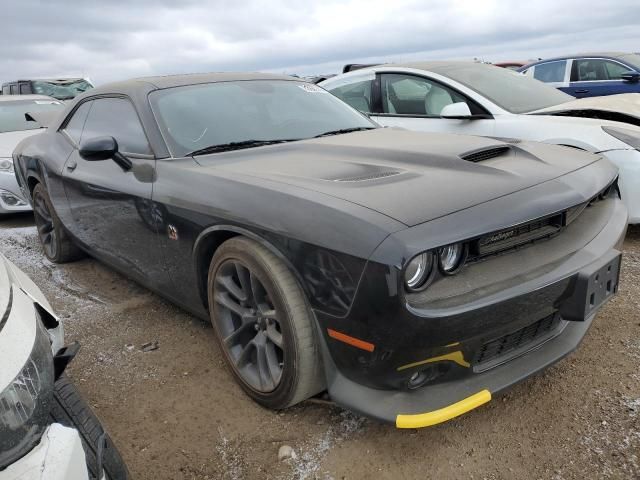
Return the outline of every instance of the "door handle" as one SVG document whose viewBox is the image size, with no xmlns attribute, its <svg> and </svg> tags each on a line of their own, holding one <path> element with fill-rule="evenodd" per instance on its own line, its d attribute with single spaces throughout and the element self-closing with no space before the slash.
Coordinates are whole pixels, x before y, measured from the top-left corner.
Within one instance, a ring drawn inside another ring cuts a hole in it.
<svg viewBox="0 0 640 480">
<path fill-rule="evenodd" d="M 580 94 L 587 93 L 590 91 L 587 89 L 582 89 L 580 90 L 576 90 L 575 93 Z"/>
<path fill-rule="evenodd" d="M 67 168 L 67 170 L 71 172 L 75 170 L 77 166 L 77 162 L 74 160 L 70 160 L 72 161 L 69 161 L 66 168 Z"/>
</svg>

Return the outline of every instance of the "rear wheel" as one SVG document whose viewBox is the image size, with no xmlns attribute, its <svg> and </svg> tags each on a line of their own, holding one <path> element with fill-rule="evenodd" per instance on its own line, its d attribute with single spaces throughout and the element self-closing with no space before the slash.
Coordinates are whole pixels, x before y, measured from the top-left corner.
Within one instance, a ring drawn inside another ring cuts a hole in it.
<svg viewBox="0 0 640 480">
<path fill-rule="evenodd" d="M 83 256 L 83 252 L 73 243 L 64 227 L 54 211 L 48 194 L 45 187 L 39 182 L 33 190 L 32 197 L 35 223 L 38 231 L 38 235 L 46 257 L 50 260 L 56 263 L 62 263 L 71 261 L 79 258 Z"/>
<path fill-rule="evenodd" d="M 208 292 L 211 320 L 227 364 L 240 385 L 257 402 L 269 408 L 280 409 L 293 405 L 318 393 L 324 389 L 324 378 L 312 315 L 301 289 L 293 275 L 282 261 L 260 244 L 244 237 L 234 237 L 220 246 L 212 259 L 208 279 Z"/>
</svg>

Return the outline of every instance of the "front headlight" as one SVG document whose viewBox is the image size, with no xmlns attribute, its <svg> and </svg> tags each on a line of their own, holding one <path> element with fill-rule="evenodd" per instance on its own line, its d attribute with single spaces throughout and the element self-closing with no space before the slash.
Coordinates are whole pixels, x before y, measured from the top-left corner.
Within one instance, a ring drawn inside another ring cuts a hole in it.
<svg viewBox="0 0 640 480">
<path fill-rule="evenodd" d="M 415 256 L 407 265 L 405 268 L 404 274 L 405 284 L 408 290 L 414 292 L 426 287 L 430 280 L 434 271 L 434 260 L 432 252 L 425 252 Z"/>
<path fill-rule="evenodd" d="M 404 285 L 407 292 L 412 293 L 421 291 L 425 289 L 440 277 L 454 275 L 460 271 L 467 262 L 469 247 L 468 243 L 457 243 L 416 254 L 404 267 Z"/>
<path fill-rule="evenodd" d="M 602 130 L 626 144 L 632 147 L 637 150 L 640 150 L 640 132 L 633 130 L 624 128 L 604 126 L 603 125 Z"/>
<path fill-rule="evenodd" d="M 14 173 L 14 167 L 13 160 L 10 158 L 0 158 L 0 172 L 10 173 Z"/>
<path fill-rule="evenodd" d="M 440 248 L 438 252 L 439 267 L 441 272 L 446 275 L 451 275 L 457 272 L 464 264 L 466 257 L 467 248 L 465 244 L 461 243 L 458 243 Z"/>
<path fill-rule="evenodd" d="M 54 379 L 53 358 L 48 334 L 40 322 L 38 322 L 36 339 L 29 359 L 20 372 L 6 388 L 0 392 L 0 471 L 29 452 L 39 441 L 49 422 L 49 414 L 52 407 Z"/>
</svg>

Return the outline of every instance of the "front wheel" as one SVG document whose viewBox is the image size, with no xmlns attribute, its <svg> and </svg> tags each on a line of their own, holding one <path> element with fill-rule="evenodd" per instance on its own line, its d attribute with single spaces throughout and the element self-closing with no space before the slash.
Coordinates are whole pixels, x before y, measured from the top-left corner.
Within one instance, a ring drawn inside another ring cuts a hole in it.
<svg viewBox="0 0 640 480">
<path fill-rule="evenodd" d="M 34 218 L 38 233 L 39 238 L 45 255 L 48 259 L 56 263 L 62 263 L 71 261 L 79 258 L 83 256 L 82 251 L 72 242 L 66 230 L 57 216 L 53 207 L 47 191 L 43 184 L 39 183 L 34 188 L 32 195 Z"/>
<path fill-rule="evenodd" d="M 312 315 L 298 282 L 283 262 L 263 246 L 245 237 L 234 237 L 221 245 L 216 252 L 210 265 L 208 280 L 208 296 L 211 321 L 228 366 L 238 382 L 248 395 L 263 406 L 274 409 L 287 408 L 324 390 L 324 378 Z"/>
</svg>

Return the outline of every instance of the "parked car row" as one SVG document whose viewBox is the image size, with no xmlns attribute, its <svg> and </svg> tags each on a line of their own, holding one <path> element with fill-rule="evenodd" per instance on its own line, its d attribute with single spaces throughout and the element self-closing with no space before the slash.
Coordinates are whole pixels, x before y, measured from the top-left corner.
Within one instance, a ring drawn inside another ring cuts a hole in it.
<svg viewBox="0 0 640 480">
<path fill-rule="evenodd" d="M 16 118 L 24 136 L 13 149 L 11 163 L 22 198 L 31 205 L 43 253 L 51 262 L 69 262 L 88 254 L 211 323 L 230 372 L 249 396 L 266 408 L 283 409 L 324 391 L 339 405 L 401 428 L 425 427 L 444 422 L 487 403 L 497 393 L 562 359 L 579 345 L 602 305 L 617 293 L 621 263 L 621 246 L 629 221 L 640 223 L 640 101 L 633 95 L 579 101 L 531 77 L 489 65 L 459 62 L 431 62 L 396 65 L 355 65 L 317 85 L 292 77 L 267 74 L 228 73 L 155 77 L 113 83 L 89 90 L 64 105 L 52 98 L 12 97 L 32 104 Z M 51 333 L 46 350 L 59 359 L 61 340 Z M 25 452 L 38 443 L 31 438 Z M 112 478 L 126 478 L 125 469 Z"/>
</svg>

